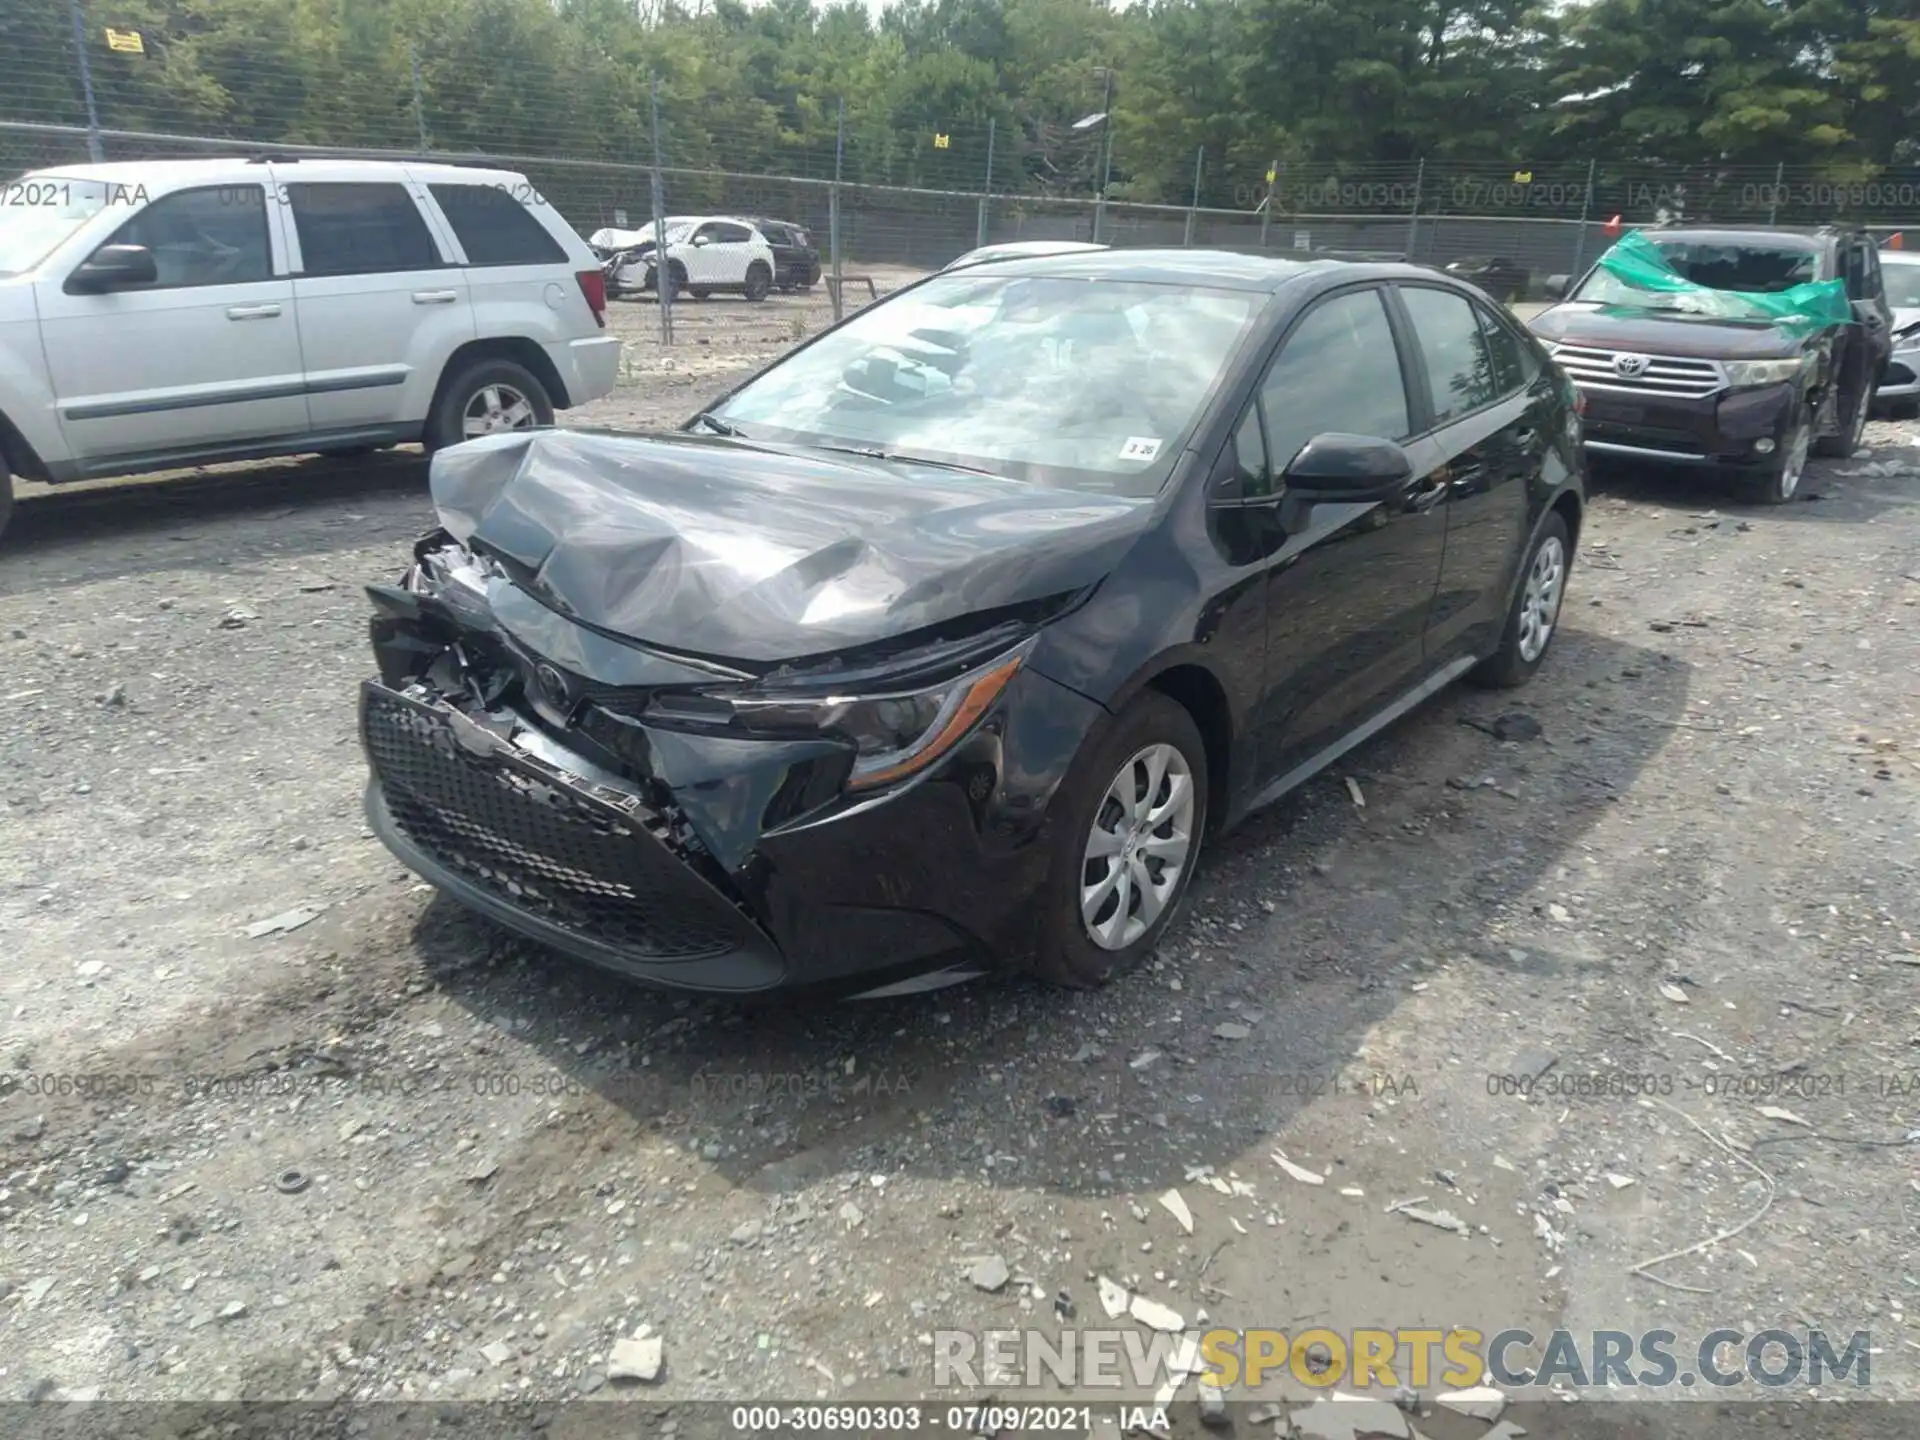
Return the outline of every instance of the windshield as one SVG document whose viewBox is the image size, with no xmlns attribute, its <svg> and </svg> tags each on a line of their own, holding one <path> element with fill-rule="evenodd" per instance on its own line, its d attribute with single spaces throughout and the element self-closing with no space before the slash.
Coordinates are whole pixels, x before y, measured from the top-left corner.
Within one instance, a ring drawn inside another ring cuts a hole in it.
<svg viewBox="0 0 1920 1440">
<path fill-rule="evenodd" d="M 1920 263 L 1893 263 L 1884 265 L 1883 272 L 1887 301 L 1890 306 L 1897 309 L 1920 308 Z"/>
<path fill-rule="evenodd" d="M 0 275 L 13 275 L 32 269 L 65 240 L 107 206 L 109 195 L 105 182 L 40 175 L 29 175 L 0 184 Z"/>
<path fill-rule="evenodd" d="M 1680 277 L 1707 289 L 1756 293 L 1777 293 L 1818 280 L 1817 255 L 1804 249 L 1747 245 L 1718 245 L 1695 242 L 1664 242 L 1648 237 Z M 1657 293 L 1632 286 L 1605 268 L 1596 268 L 1570 299 L 1586 302 L 1678 311 L 1685 313 L 1716 313 L 1710 306 L 1683 293 Z"/>
<path fill-rule="evenodd" d="M 894 457 L 958 464 L 1055 486 L 1147 497 L 1165 484 L 1185 433 L 1193 426 L 1252 318 L 1261 296 L 1191 286 L 961 274 L 939 277 L 865 311 L 751 382 L 714 413 L 749 439 L 879 451 Z"/>
</svg>

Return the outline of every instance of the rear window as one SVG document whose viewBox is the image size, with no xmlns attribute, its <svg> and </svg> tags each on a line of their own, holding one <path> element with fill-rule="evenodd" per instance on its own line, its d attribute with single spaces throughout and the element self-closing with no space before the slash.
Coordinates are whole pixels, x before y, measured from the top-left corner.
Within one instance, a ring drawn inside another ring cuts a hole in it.
<svg viewBox="0 0 1920 1440">
<path fill-rule="evenodd" d="M 518 195 L 486 184 L 432 184 L 429 191 L 442 209 L 472 266 L 503 266 L 565 263 L 567 253 Z"/>
</svg>

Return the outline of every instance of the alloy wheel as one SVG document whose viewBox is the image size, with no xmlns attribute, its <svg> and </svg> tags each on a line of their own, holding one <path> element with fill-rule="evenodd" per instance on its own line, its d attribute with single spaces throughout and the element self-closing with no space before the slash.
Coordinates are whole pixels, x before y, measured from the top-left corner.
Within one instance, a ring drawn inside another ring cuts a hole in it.
<svg viewBox="0 0 1920 1440">
<path fill-rule="evenodd" d="M 527 396 L 511 385 L 496 383 L 480 387 L 469 400 L 462 413 L 462 434 L 465 439 L 535 426 L 537 419 L 535 408 Z"/>
<path fill-rule="evenodd" d="M 1804 422 L 1798 429 L 1789 445 L 1787 454 L 1783 461 L 1777 492 L 1782 500 L 1790 499 L 1796 492 L 1807 464 L 1811 449 L 1813 426 Z"/>
<path fill-rule="evenodd" d="M 1563 594 L 1566 566 L 1565 550 L 1558 536 L 1549 534 L 1541 543 L 1528 570 L 1521 600 L 1518 636 L 1518 649 L 1521 660 L 1530 665 L 1544 653 L 1555 628 Z"/>
<path fill-rule="evenodd" d="M 1084 850 L 1081 895 L 1082 920 L 1090 940 L 1105 951 L 1120 951 L 1139 940 L 1160 918 L 1177 893 L 1194 850 L 1195 788 L 1191 765 L 1175 746 L 1158 743 L 1140 750 L 1114 775 L 1095 813 Z"/>
</svg>

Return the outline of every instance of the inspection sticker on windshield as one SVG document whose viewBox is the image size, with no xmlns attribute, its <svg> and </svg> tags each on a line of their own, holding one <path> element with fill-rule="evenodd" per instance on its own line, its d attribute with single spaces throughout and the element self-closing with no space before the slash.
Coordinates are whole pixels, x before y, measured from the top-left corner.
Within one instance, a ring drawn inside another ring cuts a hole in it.
<svg viewBox="0 0 1920 1440">
<path fill-rule="evenodd" d="M 1156 438 L 1129 437 L 1125 442 L 1120 453 L 1121 460 L 1150 461 L 1156 457 L 1162 445 L 1162 441 Z"/>
</svg>

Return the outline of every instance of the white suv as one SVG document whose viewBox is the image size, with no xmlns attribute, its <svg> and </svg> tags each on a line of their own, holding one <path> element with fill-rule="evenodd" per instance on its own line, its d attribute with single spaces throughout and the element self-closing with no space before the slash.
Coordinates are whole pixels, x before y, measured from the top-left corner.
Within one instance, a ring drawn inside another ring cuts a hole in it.
<svg viewBox="0 0 1920 1440">
<path fill-rule="evenodd" d="M 617 380 L 621 343 L 606 330 L 604 276 L 588 247 L 520 174 L 448 165 L 273 158 L 79 165 L 25 175 L 0 188 L 0 528 L 12 506 L 11 474 L 57 482 L 270 455 L 352 452 L 419 440 L 431 449 L 491 431 L 551 423 L 554 411 L 605 396 Z"/>
<path fill-rule="evenodd" d="M 748 301 L 763 301 L 774 285 L 776 266 L 772 247 L 754 226 L 731 217 L 666 217 L 668 267 L 676 295 L 685 292 L 700 300 L 719 291 L 742 293 Z M 589 241 L 599 253 L 632 252 L 632 258 L 618 269 L 614 280 L 620 290 L 650 290 L 654 288 L 653 228 L 650 223 L 633 232 L 606 228 L 594 233 Z"/>
</svg>

